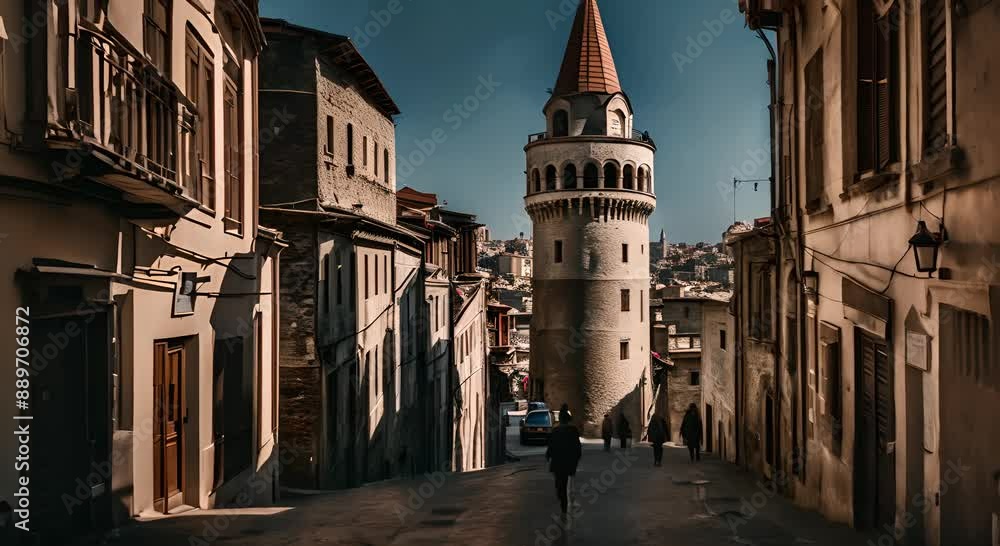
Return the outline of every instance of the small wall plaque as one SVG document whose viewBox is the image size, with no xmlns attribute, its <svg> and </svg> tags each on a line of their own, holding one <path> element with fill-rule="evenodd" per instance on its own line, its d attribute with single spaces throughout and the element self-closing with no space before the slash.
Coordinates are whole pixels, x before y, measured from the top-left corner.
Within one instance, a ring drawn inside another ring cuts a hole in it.
<svg viewBox="0 0 1000 546">
<path fill-rule="evenodd" d="M 906 364 L 912 367 L 925 371 L 929 371 L 930 359 L 930 349 L 929 336 L 922 333 L 906 331 Z"/>
</svg>

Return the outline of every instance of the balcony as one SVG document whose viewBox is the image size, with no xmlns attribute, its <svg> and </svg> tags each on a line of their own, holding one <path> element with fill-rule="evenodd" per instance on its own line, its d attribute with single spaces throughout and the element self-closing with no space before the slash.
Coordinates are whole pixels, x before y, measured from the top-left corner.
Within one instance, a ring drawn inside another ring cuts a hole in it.
<svg viewBox="0 0 1000 546">
<path fill-rule="evenodd" d="M 578 135 L 562 137 L 554 137 L 546 132 L 542 132 L 529 135 L 528 140 L 528 144 L 532 144 L 541 141 L 560 138 L 583 138 L 594 137 L 617 138 L 624 138 L 609 135 Z M 641 132 L 633 130 L 630 136 L 624 137 L 627 140 L 645 143 L 655 147 L 655 143 L 648 132 Z"/>
<path fill-rule="evenodd" d="M 85 172 L 94 179 L 122 190 L 127 201 L 143 204 L 166 205 L 176 209 L 175 205 L 194 205 L 184 194 L 184 182 L 182 178 L 182 150 L 187 149 L 194 138 L 197 122 L 194 106 L 169 79 L 165 78 L 142 55 L 89 25 L 81 25 L 77 45 L 77 79 L 76 98 L 67 115 L 76 145 L 84 147 L 92 164 Z"/>
</svg>

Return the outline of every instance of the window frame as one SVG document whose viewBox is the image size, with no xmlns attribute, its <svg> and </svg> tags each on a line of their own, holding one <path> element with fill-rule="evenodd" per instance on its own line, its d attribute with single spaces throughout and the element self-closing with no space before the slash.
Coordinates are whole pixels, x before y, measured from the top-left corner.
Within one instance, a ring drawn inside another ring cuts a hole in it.
<svg viewBox="0 0 1000 546">
<path fill-rule="evenodd" d="M 629 348 L 630 342 L 627 340 L 621 340 L 619 347 L 620 351 L 619 358 L 620 361 L 625 361 L 630 359 L 630 346 Z"/>
<path fill-rule="evenodd" d="M 241 82 L 242 70 L 236 69 L 235 78 L 225 73 L 223 88 L 223 110 L 224 178 L 223 182 L 225 199 L 223 206 L 224 216 L 233 227 L 235 232 L 240 235 L 244 233 L 245 210 L 245 192 L 246 188 L 243 165 L 245 152 L 243 110 L 244 102 Z M 228 101 L 231 92 L 233 103 Z M 237 64 L 237 60 L 229 59 Z"/>
<path fill-rule="evenodd" d="M 891 171 L 893 165 L 900 161 L 900 141 L 899 134 L 900 106 L 899 90 L 900 70 L 899 56 L 900 46 L 900 34 L 898 26 L 899 6 L 895 2 L 886 14 L 879 16 L 872 2 L 858 2 L 859 7 L 856 22 L 856 102 L 855 106 L 856 122 L 856 173 L 859 180 Z M 865 96 L 870 102 L 870 112 L 865 112 Z M 882 117 L 884 111 L 886 116 L 884 133 Z"/>
<path fill-rule="evenodd" d="M 146 59 L 164 75 L 169 77 L 171 70 L 172 32 L 171 34 L 173 6 L 173 0 L 145 0 L 143 14 L 143 48 Z M 151 32 L 155 33 L 162 41 L 162 67 L 158 62 L 156 56 L 151 54 Z M 156 20 L 154 8 L 157 4 L 164 5 L 165 19 L 163 28 Z"/>
<path fill-rule="evenodd" d="M 631 312 L 631 294 L 630 289 L 620 289 L 621 307 L 621 312 Z"/>
<path fill-rule="evenodd" d="M 216 205 L 215 200 L 216 181 L 215 176 L 215 97 L 214 93 L 215 71 L 215 61 L 208 47 L 200 37 L 195 29 L 188 24 L 186 30 L 185 61 L 186 87 L 186 95 L 195 106 L 197 118 L 196 129 L 189 145 L 189 167 L 185 182 L 185 191 L 203 206 L 214 213 Z"/>
</svg>

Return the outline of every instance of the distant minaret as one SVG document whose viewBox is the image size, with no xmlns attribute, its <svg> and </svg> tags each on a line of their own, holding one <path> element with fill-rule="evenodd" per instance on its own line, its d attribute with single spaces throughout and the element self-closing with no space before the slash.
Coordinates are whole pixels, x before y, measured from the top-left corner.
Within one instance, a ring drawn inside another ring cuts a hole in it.
<svg viewBox="0 0 1000 546">
<path fill-rule="evenodd" d="M 661 229 L 659 241 L 660 245 L 661 258 L 666 257 L 668 248 L 667 245 L 667 240 L 665 230 Z"/>
<path fill-rule="evenodd" d="M 596 0 L 581 0 L 557 83 L 544 109 L 548 131 L 532 137 L 526 147 L 528 183 L 525 207 L 534 224 L 534 265 L 530 373 L 533 399 L 544 399 L 553 409 L 568 403 L 576 424 L 589 436 L 599 435 L 604 412 L 624 413 L 637 436 L 642 431 L 652 399 L 651 379 L 647 374 L 650 358 L 648 303 L 649 299 L 649 217 L 655 208 L 653 165 L 656 148 L 648 135 L 634 130 L 631 104 L 621 87 Z"/>
</svg>

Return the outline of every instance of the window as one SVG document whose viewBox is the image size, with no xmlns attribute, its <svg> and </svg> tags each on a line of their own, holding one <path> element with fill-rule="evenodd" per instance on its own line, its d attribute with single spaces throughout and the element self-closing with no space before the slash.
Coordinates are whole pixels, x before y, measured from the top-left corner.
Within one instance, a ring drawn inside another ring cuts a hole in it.
<svg viewBox="0 0 1000 546">
<path fill-rule="evenodd" d="M 690 371 L 690 386 L 696 386 L 700 385 L 700 371 Z"/>
<path fill-rule="evenodd" d="M 751 337 L 761 340 L 770 340 L 772 336 L 772 328 L 771 275 L 770 268 L 766 265 L 757 264 L 752 266 L 753 284 L 751 288 Z"/>
<path fill-rule="evenodd" d="M 554 263 L 562 263 L 563 259 L 563 242 L 559 240 L 554 242 Z"/>
<path fill-rule="evenodd" d="M 630 289 L 622 289 L 620 293 L 621 299 L 621 311 L 626 312 L 630 311 Z"/>
<path fill-rule="evenodd" d="M 857 118 L 858 172 L 863 173 L 869 171 L 881 171 L 898 158 L 898 140 L 897 136 L 898 104 L 896 87 L 898 46 L 898 32 L 897 7 L 892 7 L 886 15 L 879 17 L 872 1 L 859 2 L 858 35 Z"/>
<path fill-rule="evenodd" d="M 352 166 L 354 165 L 354 133 L 353 124 L 349 123 L 347 126 L 347 165 Z"/>
<path fill-rule="evenodd" d="M 925 150 L 934 152 L 950 145 L 948 114 L 950 106 L 949 102 L 950 82 L 948 75 L 948 68 L 951 63 L 951 51 L 948 43 L 947 30 L 949 11 L 947 7 L 947 0 L 923 0 L 923 7 L 925 70 L 925 128 L 924 132 Z"/>
<path fill-rule="evenodd" d="M 592 189 L 599 188 L 599 172 L 598 168 L 595 164 L 589 163 L 584 167 L 584 188 Z"/>
<path fill-rule="evenodd" d="M 622 244 L 622 262 L 624 263 L 628 263 L 629 259 L 628 252 L 628 244 Z"/>
<path fill-rule="evenodd" d="M 379 348 L 377 345 L 374 350 L 374 367 L 374 384 L 376 399 L 381 393 L 381 380 L 380 382 L 382 364 L 379 358 Z"/>
<path fill-rule="evenodd" d="M 366 168 L 368 165 L 368 140 L 366 135 L 363 139 L 362 153 L 363 157 L 363 164 Z"/>
<path fill-rule="evenodd" d="M 215 208 L 214 149 L 214 65 L 211 56 L 189 27 L 186 42 L 186 94 L 194 105 L 197 116 L 196 129 L 189 148 L 190 158 L 186 187 L 191 197 L 211 209 Z"/>
<path fill-rule="evenodd" d="M 334 153 L 335 131 L 334 119 L 333 116 L 326 116 L 326 141 L 324 149 L 325 153 L 332 156 Z"/>
<path fill-rule="evenodd" d="M 369 298 L 369 256 L 365 254 L 364 259 L 364 296 L 366 300 Z"/>
<path fill-rule="evenodd" d="M 383 168 L 384 183 L 388 185 L 390 182 L 390 177 L 389 173 L 390 165 L 389 160 L 390 162 L 388 149 L 383 149 L 383 154 L 384 170 Z"/>
<path fill-rule="evenodd" d="M 629 341 L 620 341 L 620 360 L 629 360 Z"/>
<path fill-rule="evenodd" d="M 564 167 L 563 174 L 563 189 L 576 189 L 577 185 L 577 172 L 576 168 L 574 164 L 569 164 Z"/>
<path fill-rule="evenodd" d="M 170 7 L 169 0 L 146 0 L 144 14 L 144 32 L 145 52 L 151 63 L 164 74 L 169 74 L 169 62 L 170 57 L 169 50 Z"/>
<path fill-rule="evenodd" d="M 618 184 L 619 173 L 618 172 L 618 166 L 613 163 L 607 163 L 604 167 L 604 188 L 616 188 Z"/>
<path fill-rule="evenodd" d="M 818 412 L 822 418 L 821 421 L 831 434 L 830 441 L 838 454 L 842 440 L 843 399 L 842 395 L 841 334 L 839 328 L 821 322 L 820 331 L 820 345 L 818 355 L 820 362 L 820 376 L 821 384 L 818 390 L 819 402 Z"/>
<path fill-rule="evenodd" d="M 374 170 L 374 174 L 377 178 L 379 174 L 378 146 L 377 139 L 374 143 L 373 158 Z"/>
<path fill-rule="evenodd" d="M 553 117 L 553 137 L 566 137 L 569 133 L 569 123 L 568 112 L 564 110 L 558 110 Z"/>
<path fill-rule="evenodd" d="M 374 256 L 374 295 L 378 296 L 380 292 L 379 291 L 379 261 L 378 256 Z"/>
<path fill-rule="evenodd" d="M 623 169 L 623 188 L 630 190 L 634 189 L 634 168 L 630 165 L 626 165 Z"/>
<path fill-rule="evenodd" d="M 434 325 L 435 331 L 440 329 L 440 297 L 435 295 L 434 300 Z"/>
<path fill-rule="evenodd" d="M 532 183 L 534 192 L 541 192 L 541 180 L 540 173 L 538 169 L 534 169 L 532 173 Z"/>
<path fill-rule="evenodd" d="M 244 217 L 244 180 L 242 167 L 244 148 L 242 133 L 242 94 L 237 83 L 241 78 L 241 72 L 238 68 L 238 63 L 232 60 L 227 60 L 226 67 L 227 72 L 224 89 L 223 115 L 224 131 L 224 176 L 225 196 L 224 211 L 225 217 L 238 224 L 241 234 Z"/>
<path fill-rule="evenodd" d="M 722 350 L 727 350 L 727 331 L 723 329 L 719 331 L 719 348 Z"/>
<path fill-rule="evenodd" d="M 638 170 L 638 191 L 644 192 L 647 191 L 647 182 L 648 172 L 645 167 L 640 167 Z"/>
<path fill-rule="evenodd" d="M 640 290 L 640 300 L 639 305 L 640 319 L 640 323 L 644 322 L 644 290 Z"/>
<path fill-rule="evenodd" d="M 824 114 L 825 102 L 823 69 L 823 51 L 821 47 L 806 66 L 805 71 L 806 99 L 805 103 L 806 173 L 806 210 L 813 210 L 821 206 L 823 201 L 824 167 Z"/>
<path fill-rule="evenodd" d="M 389 287 L 390 277 L 390 272 L 388 264 L 388 256 L 383 256 L 383 270 L 384 274 L 383 281 L 383 288 L 385 293 L 388 294 L 390 293 Z"/>
</svg>

